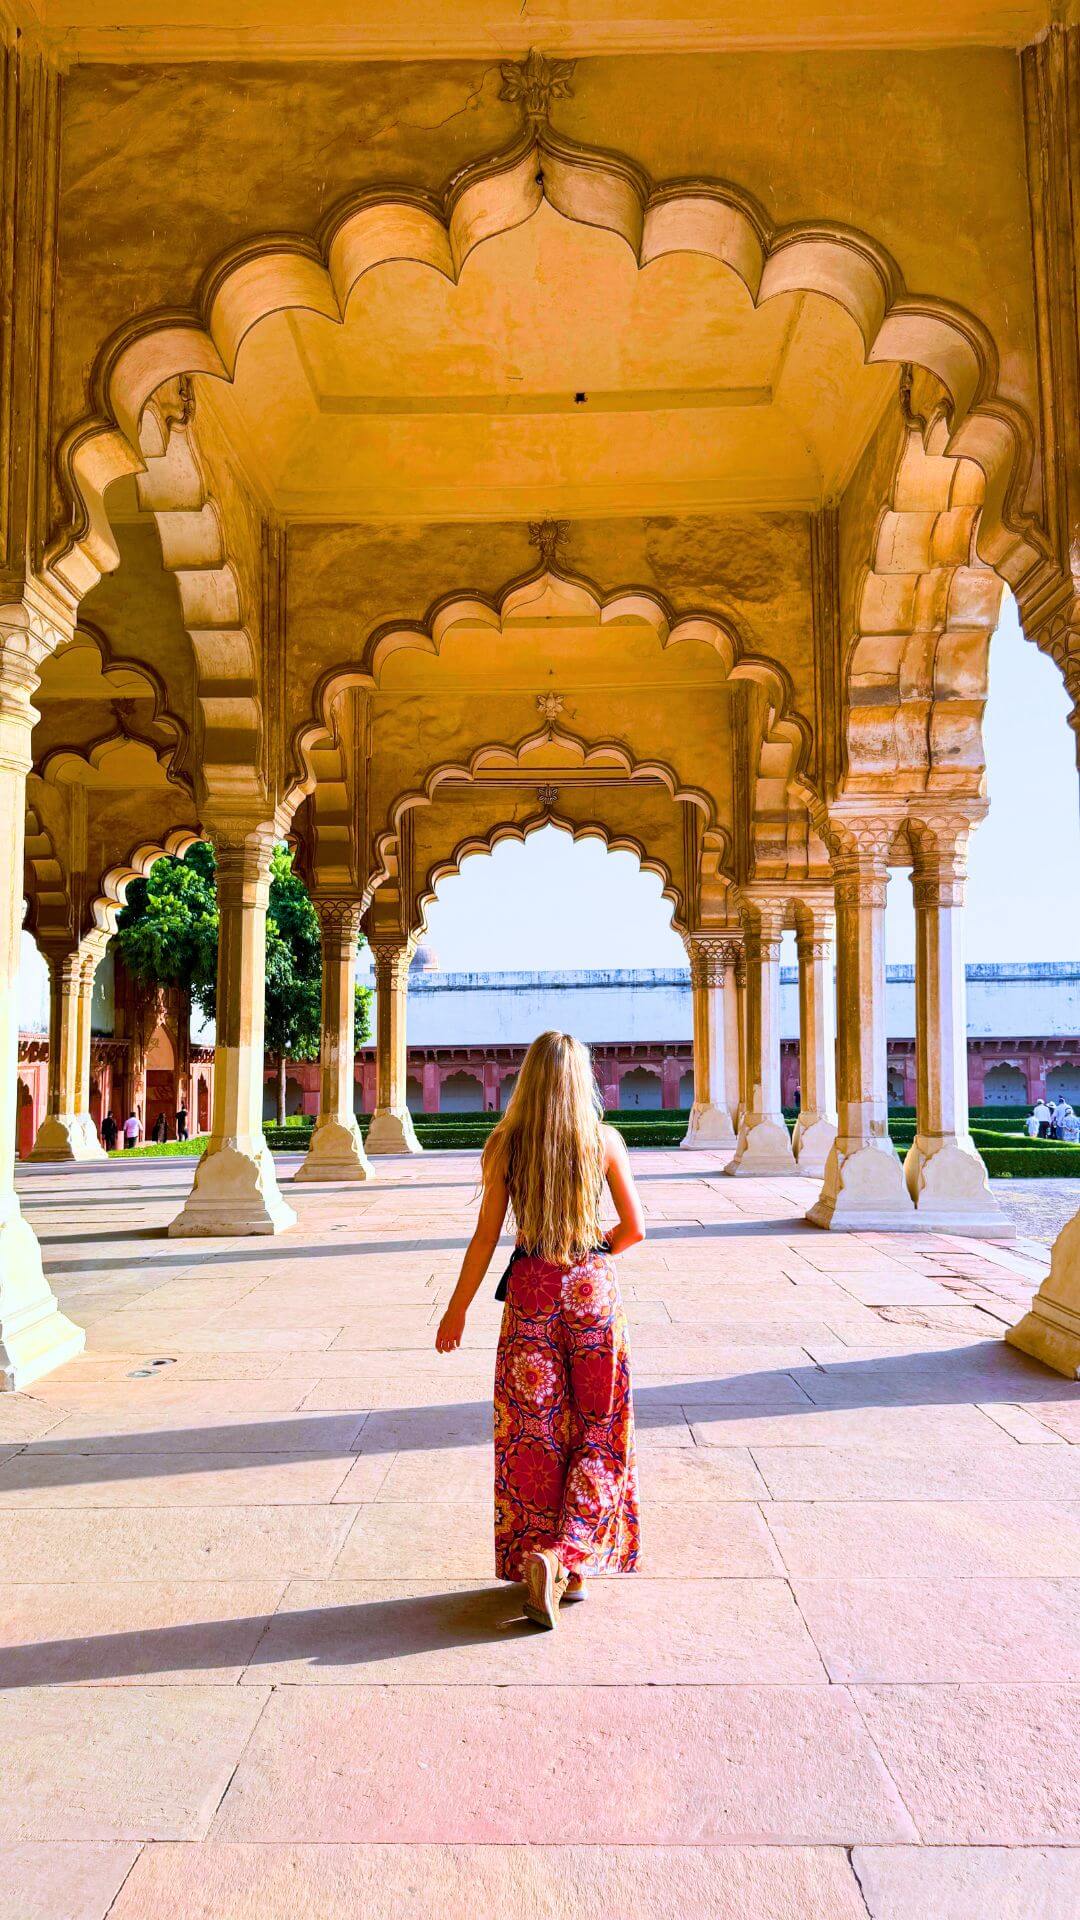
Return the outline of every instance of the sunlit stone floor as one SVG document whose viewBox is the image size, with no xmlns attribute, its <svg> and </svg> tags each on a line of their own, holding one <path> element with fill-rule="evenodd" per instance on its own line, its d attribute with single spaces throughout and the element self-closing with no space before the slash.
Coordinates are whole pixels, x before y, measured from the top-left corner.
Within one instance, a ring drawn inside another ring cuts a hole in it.
<svg viewBox="0 0 1080 1920">
<path fill-rule="evenodd" d="M 369 1189 L 295 1189 L 299 1227 L 278 1241 L 176 1242 L 163 1237 L 191 1168 L 169 1160 L 25 1171 L 21 1184 L 63 1306 L 88 1328 L 89 1357 L 0 1404 L 0 1907 L 16 1920 L 426 1920 L 427 1916 L 842 1920 L 967 1920 L 1080 1911 L 1080 1394 L 1000 1343 L 1043 1270 L 1044 1250 L 929 1237 L 826 1236 L 803 1227 L 804 1182 L 727 1182 L 706 1157 L 654 1152 L 637 1156 L 651 1237 L 621 1265 L 633 1326 L 642 1468 L 644 1571 L 603 1585 L 546 1637 L 521 1622 L 515 1591 L 493 1585 L 489 1508 L 490 1381 L 498 1312 L 489 1283 L 459 1355 L 437 1357 L 432 1332 L 471 1222 L 475 1159 L 454 1153 L 383 1164 Z"/>
</svg>

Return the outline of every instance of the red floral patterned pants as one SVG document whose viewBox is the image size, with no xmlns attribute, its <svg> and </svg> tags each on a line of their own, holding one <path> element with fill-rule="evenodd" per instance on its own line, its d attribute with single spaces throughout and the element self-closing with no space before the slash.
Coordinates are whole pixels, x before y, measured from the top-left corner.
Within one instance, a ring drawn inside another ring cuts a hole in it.
<svg viewBox="0 0 1080 1920">
<path fill-rule="evenodd" d="M 627 1325 L 611 1259 L 594 1253 L 568 1269 L 529 1256 L 519 1258 L 511 1269 L 496 1363 L 494 1416 L 496 1571 L 502 1579 L 520 1581 L 525 1557 L 537 1548 L 554 1548 L 565 1567 L 583 1571 L 631 1572 L 638 1558 L 639 1523 Z"/>
</svg>

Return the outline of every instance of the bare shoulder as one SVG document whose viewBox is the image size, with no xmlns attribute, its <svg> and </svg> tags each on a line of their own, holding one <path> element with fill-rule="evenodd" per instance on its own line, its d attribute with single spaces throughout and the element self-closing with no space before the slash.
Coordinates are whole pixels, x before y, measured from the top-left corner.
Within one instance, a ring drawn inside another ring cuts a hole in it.
<svg viewBox="0 0 1080 1920">
<path fill-rule="evenodd" d="M 627 1151 L 622 1135 L 614 1126 L 603 1122 L 601 1132 L 604 1147 L 605 1170 L 614 1164 L 627 1165 Z"/>
</svg>

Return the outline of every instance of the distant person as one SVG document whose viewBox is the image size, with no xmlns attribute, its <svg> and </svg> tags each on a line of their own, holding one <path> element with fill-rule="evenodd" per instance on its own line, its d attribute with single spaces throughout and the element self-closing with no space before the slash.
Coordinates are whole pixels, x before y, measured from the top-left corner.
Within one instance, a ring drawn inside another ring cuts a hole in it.
<svg viewBox="0 0 1080 1920">
<path fill-rule="evenodd" d="M 1056 1140 L 1064 1139 L 1064 1125 L 1072 1109 L 1069 1103 L 1062 1096 L 1052 1107 L 1050 1137 Z"/>
<path fill-rule="evenodd" d="M 100 1130 L 102 1142 L 107 1153 L 115 1151 L 118 1135 L 117 1122 L 110 1111 L 103 1116 Z"/>
<path fill-rule="evenodd" d="M 133 1110 L 125 1120 L 123 1124 L 123 1130 L 125 1149 L 133 1149 L 138 1143 L 141 1130 L 141 1125 L 137 1113 Z"/>
<path fill-rule="evenodd" d="M 1052 1119 L 1051 1109 L 1046 1100 L 1040 1097 L 1035 1103 L 1031 1118 L 1036 1124 L 1037 1137 L 1044 1139 L 1049 1138 Z"/>
<path fill-rule="evenodd" d="M 1062 1124 L 1062 1138 L 1066 1143 L 1077 1144 L 1080 1140 L 1080 1120 L 1070 1104 L 1068 1112 Z"/>
<path fill-rule="evenodd" d="M 185 1104 L 181 1103 L 176 1115 L 176 1137 L 178 1141 L 188 1141 L 188 1112 Z"/>
<path fill-rule="evenodd" d="M 435 1346 L 444 1354 L 460 1347 L 468 1308 L 483 1280 L 509 1209 L 516 1225 L 516 1245 L 496 1296 L 506 1298 L 495 1378 L 496 1571 L 500 1578 L 525 1584 L 524 1613 L 538 1625 L 554 1628 L 563 1598 L 584 1598 L 586 1572 L 629 1573 L 637 1563 L 639 1530 L 629 1347 L 614 1258 L 644 1238 L 644 1217 L 623 1141 L 603 1120 L 588 1049 L 569 1035 L 549 1031 L 530 1044 L 505 1115 L 490 1135 L 482 1157 L 483 1194 L 477 1222 L 453 1294 L 437 1329 Z M 605 1239 L 600 1216 L 605 1184 L 619 1216 Z"/>
<path fill-rule="evenodd" d="M 152 1137 L 155 1143 L 160 1144 L 166 1143 L 168 1136 L 167 1124 L 164 1114 L 160 1113 L 155 1121 L 152 1131 Z"/>
</svg>

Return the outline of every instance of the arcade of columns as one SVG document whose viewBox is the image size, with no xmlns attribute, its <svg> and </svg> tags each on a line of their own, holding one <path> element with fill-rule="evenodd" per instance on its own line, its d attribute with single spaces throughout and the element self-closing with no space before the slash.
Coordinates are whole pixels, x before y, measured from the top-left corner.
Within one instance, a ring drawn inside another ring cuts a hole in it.
<svg viewBox="0 0 1080 1920">
<path fill-rule="evenodd" d="M 353 1114 L 353 965 L 362 924 L 376 964 L 378 1093 L 366 1154 L 417 1150 L 405 1100 L 407 965 L 435 887 L 463 858 L 549 822 L 633 852 L 661 881 L 691 961 L 695 1094 L 688 1144 L 738 1175 L 812 1172 L 822 1183 L 808 1218 L 822 1228 L 1006 1230 L 967 1128 L 962 928 L 965 851 L 987 804 L 981 734 L 990 638 L 1007 583 L 1028 636 L 1080 691 L 1080 350 L 1077 331 L 1080 30 L 1023 7 L 945 28 L 917 5 L 881 11 L 874 48 L 817 44 L 813 19 L 789 5 L 756 53 L 647 18 L 602 48 L 569 23 L 560 53 L 480 57 L 495 0 L 467 0 L 451 47 L 403 60 L 411 8 L 396 21 L 394 57 L 295 58 L 292 14 L 269 5 L 257 63 L 192 40 L 186 69 L 166 28 L 142 30 L 137 56 L 72 0 L 60 35 L 6 19 L 0 647 L 0 941 L 6 989 L 0 999 L 0 1336 L 5 1384 L 24 1385 L 81 1349 L 82 1334 L 60 1313 L 14 1191 L 17 954 L 24 915 L 51 967 L 50 1102 L 35 1152 L 60 1161 L 98 1152 L 88 1120 L 89 991 L 130 878 L 203 837 L 217 853 L 220 943 L 212 1134 L 174 1235 L 278 1234 L 294 1221 L 261 1133 L 264 941 L 271 847 L 291 838 L 324 931 L 321 1110 L 300 1180 L 366 1179 L 371 1171 Z M 917 1135 L 903 1166 L 888 1140 L 883 919 L 889 873 L 910 868 L 917 924 Z M 1012 1340 L 1063 1373 L 1080 1371 L 1080 1220 L 1061 1235 L 1048 1281 Z M 779 946 L 790 925 L 799 950 L 802 1115 L 790 1141 L 780 1106 Z"/>
</svg>

